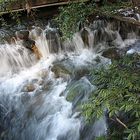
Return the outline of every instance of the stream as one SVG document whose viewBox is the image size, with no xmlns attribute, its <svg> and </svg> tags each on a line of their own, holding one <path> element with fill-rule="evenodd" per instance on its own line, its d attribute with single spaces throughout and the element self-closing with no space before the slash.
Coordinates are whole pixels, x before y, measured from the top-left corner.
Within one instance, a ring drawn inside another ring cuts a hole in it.
<svg viewBox="0 0 140 140">
<path fill-rule="evenodd" d="M 102 66 L 106 67 L 111 63 L 111 59 L 102 55 L 104 51 L 111 47 L 116 48 L 119 50 L 127 50 L 127 53 L 140 52 L 140 43 L 138 34 L 133 31 L 129 30 L 126 37 L 123 33 L 124 40 L 118 29 L 114 28 L 114 24 L 105 22 L 101 20 L 97 20 L 88 27 L 86 27 L 82 30 L 74 35 L 72 41 L 68 40 L 64 42 L 59 41 L 61 40 L 56 28 L 52 28 L 50 25 L 46 25 L 44 29 L 36 26 L 30 30 L 30 38 L 34 40 L 38 48 L 42 55 L 41 59 L 37 61 L 36 56 L 18 42 L 10 43 L 1 43 L 0 48 L 0 62 L 1 66 L 0 71 L 0 139 L 3 140 L 93 140 L 99 136 L 106 135 L 108 126 L 105 116 L 91 124 L 87 124 L 84 117 L 81 115 L 81 111 L 80 109 L 82 104 L 87 101 L 90 94 L 96 90 L 95 86 L 91 84 L 90 70 L 96 69 Z"/>
</svg>

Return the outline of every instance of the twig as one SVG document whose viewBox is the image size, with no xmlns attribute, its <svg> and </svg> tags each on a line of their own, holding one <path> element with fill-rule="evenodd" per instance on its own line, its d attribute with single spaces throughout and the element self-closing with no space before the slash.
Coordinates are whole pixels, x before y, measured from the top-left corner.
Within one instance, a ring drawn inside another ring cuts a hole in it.
<svg viewBox="0 0 140 140">
<path fill-rule="evenodd" d="M 116 121 L 119 123 L 127 129 L 129 128 L 118 118 L 116 118 Z"/>
<path fill-rule="evenodd" d="M 121 119 L 116 118 L 115 118 L 117 122 L 127 129 L 129 128 L 120 120 Z M 109 118 L 113 121 L 116 121 L 112 118 Z"/>
</svg>

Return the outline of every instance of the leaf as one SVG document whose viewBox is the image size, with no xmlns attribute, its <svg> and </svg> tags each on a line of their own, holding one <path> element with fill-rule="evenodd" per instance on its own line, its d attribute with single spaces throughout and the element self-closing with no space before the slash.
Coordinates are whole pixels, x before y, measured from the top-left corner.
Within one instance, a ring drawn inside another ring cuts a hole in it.
<svg viewBox="0 0 140 140">
<path fill-rule="evenodd" d="M 132 133 L 129 134 L 127 139 L 130 140 L 132 139 Z"/>
</svg>

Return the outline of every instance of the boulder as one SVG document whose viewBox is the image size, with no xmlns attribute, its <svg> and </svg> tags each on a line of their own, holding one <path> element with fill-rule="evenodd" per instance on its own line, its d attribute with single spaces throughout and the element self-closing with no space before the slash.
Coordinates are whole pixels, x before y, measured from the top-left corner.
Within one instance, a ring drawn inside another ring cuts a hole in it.
<svg viewBox="0 0 140 140">
<path fill-rule="evenodd" d="M 120 57 L 119 49 L 115 48 L 109 48 L 105 50 L 104 50 L 102 54 L 102 56 L 103 56 L 110 59 L 119 59 Z"/>
<path fill-rule="evenodd" d="M 80 80 L 76 81 L 72 81 L 66 89 L 67 96 L 66 99 L 71 102 L 72 102 L 74 110 L 75 109 L 79 106 L 77 105 L 79 105 L 84 102 L 87 101 L 88 98 L 93 90 L 95 90 L 95 88 L 89 81 L 86 77 L 82 77 Z"/>
<path fill-rule="evenodd" d="M 22 90 L 24 92 L 33 92 L 35 89 L 35 85 L 30 83 L 30 84 L 25 85 Z"/>
<path fill-rule="evenodd" d="M 93 65 L 93 63 L 88 63 L 87 61 L 87 65 L 83 64 L 79 65 L 81 64 L 77 65 L 74 60 L 68 58 L 64 58 L 66 59 L 63 59 L 59 61 L 57 61 L 53 63 L 53 67 L 51 69 L 52 72 L 54 72 L 56 78 L 57 78 L 61 77 L 65 79 L 66 78 L 72 77 L 70 78 L 77 80 L 84 76 L 86 76 L 88 73 L 89 75 L 89 73 L 91 69 L 94 65 L 95 63 L 96 65 L 96 61 Z"/>
<path fill-rule="evenodd" d="M 74 67 L 73 63 L 70 59 L 66 58 L 58 61 L 55 61 L 53 64 L 53 68 L 52 66 L 51 71 L 55 73 L 56 77 L 59 77 L 60 75 L 60 73 L 68 74 L 72 74 L 74 69 Z"/>
<path fill-rule="evenodd" d="M 30 39 L 26 40 L 23 40 L 22 45 L 26 48 L 30 50 L 32 50 L 33 46 L 35 46 L 35 41 L 34 41 Z"/>
<path fill-rule="evenodd" d="M 51 71 L 54 72 L 56 78 L 63 77 L 65 77 L 67 75 L 71 75 L 72 74 L 70 69 L 66 68 L 65 66 L 58 63 L 59 64 L 56 64 L 52 67 Z"/>
</svg>

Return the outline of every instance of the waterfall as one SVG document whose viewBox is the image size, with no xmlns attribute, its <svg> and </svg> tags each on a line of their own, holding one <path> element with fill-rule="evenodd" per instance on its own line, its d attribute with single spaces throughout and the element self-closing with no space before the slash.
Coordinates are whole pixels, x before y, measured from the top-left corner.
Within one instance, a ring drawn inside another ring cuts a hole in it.
<svg viewBox="0 0 140 140">
<path fill-rule="evenodd" d="M 79 105 L 87 101 L 90 94 L 97 88 L 91 84 L 90 79 L 88 75 L 91 69 L 97 68 L 101 66 L 106 66 L 110 64 L 111 60 L 102 56 L 103 50 L 113 47 L 122 48 L 128 47 L 137 40 L 137 35 L 134 36 L 134 31 L 127 34 L 126 39 L 123 40 L 120 33 L 120 27 L 113 31 L 112 24 L 101 20 L 97 20 L 88 27 L 86 27 L 74 35 L 72 40 L 68 40 L 62 43 L 58 29 L 51 28 L 50 26 L 46 26 L 45 31 L 39 27 L 35 27 L 30 32 L 30 38 L 34 40 L 43 57 L 38 61 L 35 55 L 29 50 L 17 42 L 10 44 L 6 43 L 0 46 L 0 61 L 1 65 L 0 74 L 0 139 L 5 140 L 92 140 L 96 137 L 106 135 L 107 131 L 107 125 L 105 116 L 99 120 L 89 125 L 86 124 L 85 120 L 81 114 L 79 109 Z"/>
<path fill-rule="evenodd" d="M 35 65 L 35 56 L 31 54 L 30 56 L 30 52 L 24 48 L 22 47 L 24 46 L 20 46 L 16 44 L 3 44 L 5 45 L 0 45 L 0 57 L 1 65 L 0 74 L 1 76 L 7 73 L 10 73 L 17 72 L 22 69 L 33 65 L 34 63 Z"/>
</svg>

